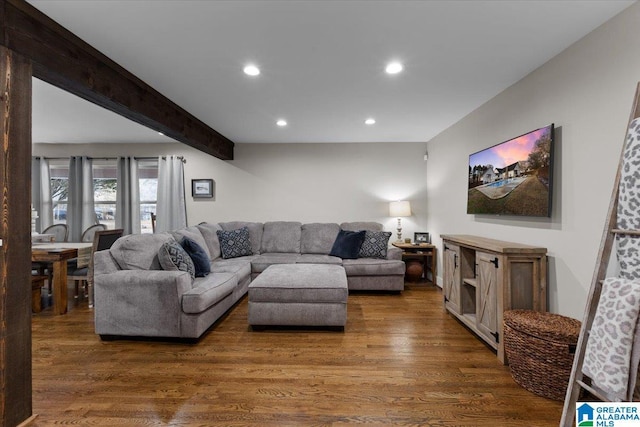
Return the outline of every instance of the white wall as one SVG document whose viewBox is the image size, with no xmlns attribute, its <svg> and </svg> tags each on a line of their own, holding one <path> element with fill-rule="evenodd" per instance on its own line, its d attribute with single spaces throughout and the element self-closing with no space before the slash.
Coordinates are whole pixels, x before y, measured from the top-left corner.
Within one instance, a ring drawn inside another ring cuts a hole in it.
<svg viewBox="0 0 640 427">
<path fill-rule="evenodd" d="M 636 86 L 640 78 L 640 38 L 637 33 L 640 22 L 640 4 L 635 4 L 472 113 L 428 143 L 429 156 L 427 178 L 427 214 L 430 230 L 436 234 L 434 243 L 441 244 L 439 234 L 472 234 L 546 247 L 549 254 L 549 284 L 550 310 L 580 319 L 583 314 L 599 247 L 616 171 Z M 553 211 L 550 219 L 524 219 L 466 214 L 468 156 L 472 153 L 553 122 L 556 127 L 556 144 L 553 192 Z"/>
<path fill-rule="evenodd" d="M 177 144 L 36 144 L 33 149 L 34 155 L 57 157 L 73 155 L 85 155 L 100 157 L 121 155 L 150 156 L 177 154 L 186 157 L 185 173 L 188 224 L 192 225 L 203 221 L 216 222 L 234 220 L 264 221 L 281 220 L 292 220 L 304 222 L 336 222 L 365 220 L 383 222 L 386 230 L 395 232 L 397 220 L 389 217 L 388 202 L 401 199 L 411 201 L 414 216 L 403 219 L 403 237 L 413 237 L 414 231 L 430 231 L 426 219 L 426 163 L 423 159 L 426 143 L 328 144 L 237 144 L 233 161 L 225 162 L 184 145 Z M 215 179 L 216 200 L 190 198 L 191 179 Z"/>
</svg>

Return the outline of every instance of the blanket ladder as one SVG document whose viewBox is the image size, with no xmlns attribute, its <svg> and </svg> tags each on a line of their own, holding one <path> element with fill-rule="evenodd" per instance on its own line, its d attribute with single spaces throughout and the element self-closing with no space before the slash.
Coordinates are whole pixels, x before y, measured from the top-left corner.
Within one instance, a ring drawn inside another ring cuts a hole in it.
<svg viewBox="0 0 640 427">
<path fill-rule="evenodd" d="M 598 305 L 602 288 L 615 238 L 618 235 L 640 236 L 640 230 L 624 230 L 617 228 L 617 216 L 618 200 L 626 140 L 625 140 L 619 163 L 609 207 L 602 236 L 595 269 L 592 279 L 575 355 L 564 404 L 560 427 L 572 427 L 574 423 L 576 404 L 582 390 L 586 390 L 595 397 L 603 401 L 607 400 L 604 396 L 585 382 L 582 370 L 584 362 L 588 336 L 592 326 Z M 640 117 L 640 82 L 637 86 L 629 121 L 629 125 L 635 119 Z"/>
</svg>

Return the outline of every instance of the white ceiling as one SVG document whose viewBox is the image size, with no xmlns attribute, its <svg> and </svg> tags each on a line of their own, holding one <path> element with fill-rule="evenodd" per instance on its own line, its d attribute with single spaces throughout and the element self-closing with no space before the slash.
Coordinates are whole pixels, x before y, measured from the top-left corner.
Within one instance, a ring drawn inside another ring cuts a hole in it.
<svg viewBox="0 0 640 427">
<path fill-rule="evenodd" d="M 427 141 L 493 97 L 634 2 L 613 0 L 597 1 L 328 1 L 84 0 L 28 0 L 32 4 L 233 142 L 404 142 Z M 165 142 L 169 139 L 36 80 L 34 84 L 33 142 Z M 406 67 L 402 73 L 390 77 L 383 70 L 389 60 L 400 60 Z M 251 78 L 241 72 L 249 61 L 261 67 L 261 76 Z M 282 129 L 274 123 L 282 117 L 290 124 Z M 378 123 L 369 127 L 363 122 L 373 116 Z"/>
</svg>

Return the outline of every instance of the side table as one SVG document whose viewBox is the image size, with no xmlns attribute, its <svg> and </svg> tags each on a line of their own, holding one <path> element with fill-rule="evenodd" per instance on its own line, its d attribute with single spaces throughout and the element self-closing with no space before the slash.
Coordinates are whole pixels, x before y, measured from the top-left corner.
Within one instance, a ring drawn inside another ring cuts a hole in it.
<svg viewBox="0 0 640 427">
<path fill-rule="evenodd" d="M 414 243 L 392 242 L 392 245 L 403 250 L 402 258 L 406 265 L 406 279 L 411 282 L 416 282 L 423 278 L 427 279 L 427 268 L 431 273 L 431 280 L 435 285 L 437 274 L 437 249 L 435 245 L 424 243 Z"/>
</svg>

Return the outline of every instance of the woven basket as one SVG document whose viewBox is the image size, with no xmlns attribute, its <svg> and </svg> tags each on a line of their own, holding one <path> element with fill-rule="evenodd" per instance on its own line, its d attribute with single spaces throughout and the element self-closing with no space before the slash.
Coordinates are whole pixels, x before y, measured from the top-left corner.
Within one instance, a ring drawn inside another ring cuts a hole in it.
<svg viewBox="0 0 640 427">
<path fill-rule="evenodd" d="M 557 400 L 564 400 L 573 362 L 575 350 L 581 327 L 580 321 L 557 314 L 527 310 L 511 310 L 504 313 L 504 344 L 513 379 L 524 388 L 538 395 Z"/>
</svg>

